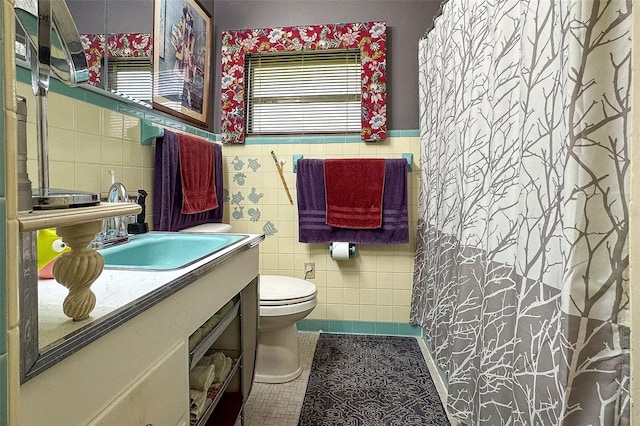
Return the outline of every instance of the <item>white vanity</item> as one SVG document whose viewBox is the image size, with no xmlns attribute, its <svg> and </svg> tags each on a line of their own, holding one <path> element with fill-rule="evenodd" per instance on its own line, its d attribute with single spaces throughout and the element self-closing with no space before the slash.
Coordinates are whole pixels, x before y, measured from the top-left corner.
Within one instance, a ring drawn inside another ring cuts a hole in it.
<svg viewBox="0 0 640 426">
<path fill-rule="evenodd" d="M 41 328 L 56 328 L 54 316 L 47 318 L 48 305 L 58 305 L 60 327 L 79 327 L 74 331 L 65 330 L 66 337 L 56 342 L 52 350 L 59 359 L 41 371 L 36 371 L 21 385 L 19 425 L 79 425 L 92 424 L 115 425 L 190 425 L 189 372 L 204 352 L 211 348 L 225 352 L 234 360 L 230 373 L 198 424 L 233 425 L 239 417 L 251 387 L 254 369 L 258 318 L 258 280 L 259 244 L 265 236 L 253 234 L 221 252 L 205 258 L 178 271 L 131 271 L 106 269 L 92 285 L 98 300 L 94 316 L 87 325 L 64 318 L 57 300 L 65 295 L 56 286 L 50 294 L 40 289 L 39 303 Z M 202 335 L 199 344 L 189 348 L 189 337 L 230 301 L 232 307 L 213 328 Z M 121 301 L 123 305 L 100 318 L 100 305 L 106 294 L 132 299 Z M 73 352 L 69 355 L 61 353 L 66 347 Z M 42 285 L 61 286 L 52 281 Z M 137 295 L 135 290 L 139 287 L 143 295 Z"/>
</svg>

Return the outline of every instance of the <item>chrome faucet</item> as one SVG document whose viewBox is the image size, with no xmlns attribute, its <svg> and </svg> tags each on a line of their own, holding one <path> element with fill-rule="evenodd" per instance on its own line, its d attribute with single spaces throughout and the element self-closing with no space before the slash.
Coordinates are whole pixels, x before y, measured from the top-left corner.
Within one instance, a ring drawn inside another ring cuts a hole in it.
<svg viewBox="0 0 640 426">
<path fill-rule="evenodd" d="M 94 247 L 101 248 L 112 245 L 125 242 L 129 239 L 127 230 L 128 222 L 127 217 L 123 216 L 102 219 L 102 230 L 96 237 Z M 128 194 L 124 185 L 120 182 L 115 181 L 115 170 L 107 170 L 111 177 L 112 183 L 107 196 L 107 202 L 111 203 L 120 202 L 128 202 Z"/>
</svg>

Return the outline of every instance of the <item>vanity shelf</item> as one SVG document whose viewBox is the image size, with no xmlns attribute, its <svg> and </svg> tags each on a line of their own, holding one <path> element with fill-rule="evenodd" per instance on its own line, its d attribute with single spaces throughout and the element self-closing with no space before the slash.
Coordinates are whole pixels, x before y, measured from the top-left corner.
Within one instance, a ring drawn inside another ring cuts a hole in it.
<svg viewBox="0 0 640 426">
<path fill-rule="evenodd" d="M 220 404 L 222 401 L 226 401 L 228 395 L 242 394 L 239 392 L 225 392 L 229 386 L 232 380 L 238 371 L 242 357 L 240 353 L 236 359 L 232 358 L 232 366 L 223 383 L 218 389 L 210 389 L 207 394 L 208 398 L 212 400 L 200 419 L 196 422 L 190 423 L 193 425 L 202 426 L 207 425 L 211 419 L 215 418 L 215 425 L 226 424 L 228 420 L 233 419 L 231 425 L 233 425 L 240 414 L 243 402 L 232 412 L 226 413 L 230 407 L 226 407 Z M 233 356 L 233 352 L 227 355 Z"/>
<path fill-rule="evenodd" d="M 235 300 L 233 306 L 230 310 L 213 328 L 208 334 L 201 339 L 201 340 L 189 354 L 190 369 L 194 367 L 226 329 L 233 320 L 237 317 L 239 310 L 239 300 Z"/>
<path fill-rule="evenodd" d="M 214 356 L 213 353 L 223 353 L 227 359 L 231 358 L 231 365 L 227 374 L 218 388 L 211 386 L 206 393 L 210 404 L 202 410 L 200 416 L 191 417 L 190 422 L 191 426 L 203 426 L 212 424 L 233 426 L 237 420 L 242 418 L 243 407 L 250 390 L 250 381 L 253 376 L 253 363 L 255 359 L 255 343 L 247 348 L 243 343 L 243 330 L 247 325 L 242 322 L 247 319 L 256 320 L 244 310 L 256 310 L 255 299 L 252 290 L 249 295 L 245 289 L 232 299 L 199 327 L 189 338 L 189 366 L 190 372 L 207 355 Z M 250 286 L 255 292 L 257 282 Z M 247 318 L 243 318 L 244 311 Z M 202 331 L 202 336 L 197 335 Z M 250 377 L 245 376 L 250 373 Z"/>
</svg>

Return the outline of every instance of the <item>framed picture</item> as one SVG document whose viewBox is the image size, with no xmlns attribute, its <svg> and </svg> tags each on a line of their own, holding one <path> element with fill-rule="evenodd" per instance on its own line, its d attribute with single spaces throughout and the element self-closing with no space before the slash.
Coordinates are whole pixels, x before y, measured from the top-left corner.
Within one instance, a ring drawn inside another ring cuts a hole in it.
<svg viewBox="0 0 640 426">
<path fill-rule="evenodd" d="M 196 0 L 154 0 L 154 30 L 153 87 L 152 103 L 154 108 L 195 123 L 204 127 L 208 127 L 209 103 L 210 63 L 212 48 L 212 18 L 208 11 Z"/>
</svg>

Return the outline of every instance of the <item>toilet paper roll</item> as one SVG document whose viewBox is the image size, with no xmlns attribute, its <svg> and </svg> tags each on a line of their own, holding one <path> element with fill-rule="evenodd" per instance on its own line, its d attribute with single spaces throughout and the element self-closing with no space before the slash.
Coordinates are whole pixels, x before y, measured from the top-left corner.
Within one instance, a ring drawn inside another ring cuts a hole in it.
<svg viewBox="0 0 640 426">
<path fill-rule="evenodd" d="M 348 242 L 332 242 L 329 247 L 330 255 L 333 260 L 347 260 L 354 257 L 355 253 L 355 245 Z"/>
</svg>

